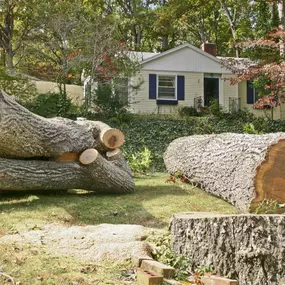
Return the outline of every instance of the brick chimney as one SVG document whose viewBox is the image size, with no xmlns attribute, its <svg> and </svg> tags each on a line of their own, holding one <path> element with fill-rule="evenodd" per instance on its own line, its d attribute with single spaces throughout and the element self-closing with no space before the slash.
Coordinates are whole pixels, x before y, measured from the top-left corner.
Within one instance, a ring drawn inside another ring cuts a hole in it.
<svg viewBox="0 0 285 285">
<path fill-rule="evenodd" d="M 201 49 L 202 47 L 202 50 L 214 56 L 216 56 L 216 44 L 212 43 L 203 43 Z"/>
</svg>

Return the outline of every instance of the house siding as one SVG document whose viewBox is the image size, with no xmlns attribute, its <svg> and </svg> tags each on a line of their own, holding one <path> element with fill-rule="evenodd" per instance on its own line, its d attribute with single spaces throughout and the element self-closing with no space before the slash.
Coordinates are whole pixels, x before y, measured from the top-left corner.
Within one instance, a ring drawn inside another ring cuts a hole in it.
<svg viewBox="0 0 285 285">
<path fill-rule="evenodd" d="M 179 72 L 179 73 L 168 71 L 159 71 L 155 72 L 155 74 L 161 75 L 181 75 L 185 77 L 185 100 L 181 101 L 178 100 L 178 104 L 174 106 L 172 105 L 158 105 L 156 101 L 157 100 L 149 99 L 149 74 L 154 74 L 154 72 L 153 70 L 141 70 L 140 74 L 130 80 L 134 86 L 141 80 L 143 82 L 138 90 L 131 89 L 130 104 L 132 109 L 134 113 L 159 114 L 165 114 L 174 113 L 178 111 L 180 107 L 189 106 L 194 106 L 194 98 L 199 97 L 204 98 L 204 78 L 210 75 L 198 72 Z M 233 75 L 215 74 L 214 78 L 215 77 L 219 78 L 220 86 L 220 104 L 224 107 L 225 111 L 229 109 L 229 97 L 238 98 L 238 85 L 230 85 L 230 80 L 224 80 L 225 78 L 229 78 Z"/>
<path fill-rule="evenodd" d="M 135 113 L 158 114 L 166 114 L 173 113 L 177 112 L 179 108 L 186 106 L 194 106 L 194 98 L 198 97 L 203 95 L 203 73 L 195 73 L 179 72 L 179 73 L 168 71 L 160 71 L 154 73 L 158 75 L 180 75 L 185 77 L 185 99 L 180 101 L 178 99 L 178 105 L 163 105 L 157 104 L 156 100 L 149 99 L 149 74 L 153 74 L 154 72 L 151 70 L 141 70 L 139 75 L 131 79 L 131 84 L 135 85 L 141 80 L 143 82 L 138 90 L 131 89 L 130 103 L 131 107 Z"/>
<path fill-rule="evenodd" d="M 239 96 L 241 100 L 241 109 L 246 109 L 252 113 L 256 116 L 267 116 L 271 117 L 271 110 L 258 109 L 254 109 L 253 106 L 253 104 L 247 104 L 247 86 L 246 81 L 245 81 L 238 83 L 238 90 Z M 280 105 L 282 106 L 275 107 L 273 113 L 273 118 L 274 120 L 279 119 L 284 119 L 285 117 L 285 110 L 284 106 Z"/>
<path fill-rule="evenodd" d="M 143 69 L 147 70 L 151 70 L 156 72 L 162 70 L 166 71 L 185 72 L 195 72 L 227 74 L 232 74 L 229 70 L 222 66 L 218 59 L 203 52 L 201 53 L 188 47 L 185 47 L 181 49 L 169 54 L 167 54 L 162 57 L 153 60 L 148 62 L 143 63 Z"/>
<path fill-rule="evenodd" d="M 238 99 L 239 98 L 238 91 L 238 85 L 231 85 L 230 82 L 229 78 L 231 78 L 234 76 L 233 74 L 229 75 L 222 74 L 222 83 L 223 89 L 221 93 L 222 93 L 223 100 L 220 101 L 220 104 L 223 106 L 224 110 L 229 111 L 229 103 L 230 98 L 234 98 Z"/>
</svg>

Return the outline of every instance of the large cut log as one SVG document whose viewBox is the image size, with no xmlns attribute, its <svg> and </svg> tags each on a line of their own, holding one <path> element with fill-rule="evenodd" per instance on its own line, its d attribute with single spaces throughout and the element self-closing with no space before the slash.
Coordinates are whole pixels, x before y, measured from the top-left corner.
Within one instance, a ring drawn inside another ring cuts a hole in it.
<svg viewBox="0 0 285 285">
<path fill-rule="evenodd" d="M 279 133 L 260 135 L 224 133 L 226 134 L 201 135 L 185 137 L 174 140 L 168 147 L 164 155 L 164 161 L 167 169 L 170 174 L 178 174 L 186 177 L 191 181 L 200 185 L 202 189 L 212 194 L 220 197 L 234 205 L 242 211 L 247 212 L 256 208 L 258 204 L 264 200 L 275 200 L 279 203 L 285 203 L 285 133 Z"/>
<path fill-rule="evenodd" d="M 124 134 L 119 130 L 113 129 L 107 125 L 101 122 L 92 122 L 88 121 L 80 122 L 60 118 L 48 119 L 35 115 L 20 105 L 3 91 L 0 91 L 0 157 L 16 158 L 35 157 L 58 157 L 66 153 L 80 153 L 89 148 L 96 148 L 101 152 L 115 149 L 121 146 L 124 142 Z"/>
<path fill-rule="evenodd" d="M 36 115 L 24 108 L 2 91 L 0 95 L 0 190 L 63 190 L 79 188 L 98 192 L 127 193 L 133 192 L 134 186 L 131 170 L 118 148 L 124 143 L 124 135 L 120 130 L 114 129 L 102 122 L 90 121 L 74 121 L 63 118 L 57 118 L 47 119 Z"/>
<path fill-rule="evenodd" d="M 83 165 L 79 161 L 69 162 L 44 161 L 38 160 L 24 160 L 0 158 L 0 190 L 51 190 L 84 189 L 98 192 L 123 193 L 131 193 L 134 189 L 134 184 L 131 175 L 123 169 L 115 166 L 113 163 L 108 161 L 97 152 L 94 148 L 91 156 L 88 149 L 82 153 L 79 159 L 81 161 L 85 160 Z M 88 156 L 88 162 L 86 158 Z"/>
<path fill-rule="evenodd" d="M 285 223 L 285 215 L 221 215 L 210 213 L 181 213 L 173 216 L 171 223 L 171 228 L 173 248 L 176 253 L 183 255 L 192 261 L 197 265 L 206 266 L 210 266 L 223 276 L 238 280 L 239 285 L 278 285 L 285 284 L 285 245 L 284 241 Z"/>
</svg>

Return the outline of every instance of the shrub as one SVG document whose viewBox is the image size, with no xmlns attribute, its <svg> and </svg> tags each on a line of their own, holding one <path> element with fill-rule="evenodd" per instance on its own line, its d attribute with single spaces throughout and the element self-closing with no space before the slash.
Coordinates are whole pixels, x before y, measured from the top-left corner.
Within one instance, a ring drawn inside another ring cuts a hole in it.
<svg viewBox="0 0 285 285">
<path fill-rule="evenodd" d="M 125 105 L 122 99 L 119 91 L 115 89 L 114 88 L 111 83 L 107 82 L 98 84 L 97 89 L 93 95 L 93 103 L 100 107 L 105 115 L 105 116 L 110 117 L 115 116 L 119 114 L 121 108 Z"/>
<path fill-rule="evenodd" d="M 181 108 L 178 110 L 179 115 L 182 116 L 199 116 L 199 114 L 196 108 L 195 108 L 191 106 L 190 107 L 186 106 Z"/>
<path fill-rule="evenodd" d="M 246 123 L 243 128 L 244 133 L 247 134 L 261 134 L 261 133 L 257 131 L 252 123 Z"/>
<path fill-rule="evenodd" d="M 28 103 L 34 100 L 34 99 L 38 94 L 36 88 L 35 83 L 31 81 L 28 77 L 23 74 L 9 74 L 2 68 L 0 68 L 0 90 L 4 90 L 8 95 L 15 96 L 16 100 L 20 103 L 23 104 Z"/>
<path fill-rule="evenodd" d="M 76 111 L 76 106 L 74 106 L 71 102 L 71 100 L 61 93 L 44 93 L 46 94 L 41 94 L 36 97 L 33 101 L 25 105 L 26 108 L 35 113 L 44 117 L 55 117 L 57 116 L 68 117 L 71 113 Z"/>
<path fill-rule="evenodd" d="M 154 259 L 158 261 L 172 266 L 176 269 L 175 278 L 179 280 L 185 280 L 190 275 L 192 267 L 193 267 L 194 263 L 193 261 L 185 258 L 184 256 L 176 254 L 171 248 L 171 235 L 168 233 L 162 233 L 160 234 L 156 234 L 149 237 L 149 238 L 146 240 L 154 245 L 154 249 L 152 253 Z"/>
<path fill-rule="evenodd" d="M 134 174 L 146 174 L 149 169 L 150 169 L 151 157 L 151 151 L 146 147 L 145 146 L 142 150 L 137 152 L 128 154 L 129 153 L 125 152 L 125 155 L 132 170 Z"/>
</svg>

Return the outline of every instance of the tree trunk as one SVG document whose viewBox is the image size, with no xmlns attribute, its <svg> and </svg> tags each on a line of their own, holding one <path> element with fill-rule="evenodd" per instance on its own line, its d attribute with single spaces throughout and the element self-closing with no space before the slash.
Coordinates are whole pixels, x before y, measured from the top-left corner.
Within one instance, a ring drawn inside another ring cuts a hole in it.
<svg viewBox="0 0 285 285">
<path fill-rule="evenodd" d="M 167 50 L 169 46 L 168 35 L 163 35 L 162 38 L 162 51 L 166 51 Z"/>
<path fill-rule="evenodd" d="M 2 91 L 0 94 L 0 157 L 22 158 L 35 157 L 58 157 L 65 153 L 80 153 L 89 148 L 97 148 L 100 152 L 119 148 L 124 142 L 124 134 L 119 130 L 113 129 L 107 125 L 101 122 L 85 121 L 79 122 L 60 118 L 48 119 L 35 115 L 20 105 L 6 94 Z"/>
<path fill-rule="evenodd" d="M 95 150 L 96 155 L 92 161 L 84 165 L 79 163 L 79 161 L 69 162 L 44 161 L 38 160 L 21 160 L 0 158 L 0 190 L 16 191 L 23 190 L 56 190 L 79 189 L 92 190 L 92 191 L 108 193 L 133 193 L 134 185 L 131 175 L 121 168 L 115 166 L 113 163 L 109 162 L 104 158 Z"/>
<path fill-rule="evenodd" d="M 181 254 L 193 261 L 197 265 L 206 266 L 210 266 L 217 271 L 217 274 L 233 279 L 237 279 L 239 285 L 276 285 L 285 283 L 285 245 L 284 241 L 285 221 L 285 215 L 222 215 L 210 213 L 181 213 L 173 216 L 171 223 L 171 228 L 173 248 L 176 253 Z"/>
<path fill-rule="evenodd" d="M 284 0 L 280 0 L 277 5 L 278 7 L 278 11 L 279 23 L 279 29 L 283 31 L 284 31 L 285 25 L 285 15 L 284 4 Z M 280 55 L 283 56 L 284 54 L 284 36 L 281 36 L 279 43 L 280 45 Z"/>
<path fill-rule="evenodd" d="M 124 135 L 120 130 L 114 129 L 102 122 L 90 121 L 80 121 L 76 122 L 65 118 L 57 118 L 47 119 L 33 114 L 17 103 L 4 92 L 0 92 L 0 190 L 52 190 L 82 189 L 118 193 L 132 193 L 134 188 L 131 170 L 118 148 L 124 143 Z"/>
<path fill-rule="evenodd" d="M 227 201 L 235 206 L 242 211 L 247 212 L 256 208 L 261 201 L 266 200 L 275 200 L 279 203 L 285 203 L 285 172 L 283 171 L 285 160 L 285 133 L 277 133 L 262 135 L 236 134 L 227 133 L 225 134 L 201 135 L 180 138 L 172 142 L 168 147 L 164 155 L 164 161 L 167 169 L 170 174 L 178 174 L 186 177 L 191 181 L 200 185 L 202 189 Z"/>
<path fill-rule="evenodd" d="M 235 22 L 231 14 L 230 15 L 230 10 L 226 4 L 225 1 L 219 0 L 221 7 L 223 8 L 228 20 L 231 31 L 233 38 L 233 42 L 236 55 L 237 58 L 239 58 L 239 52 L 238 47 L 235 46 L 237 38 L 237 31 L 235 26 Z"/>
</svg>

